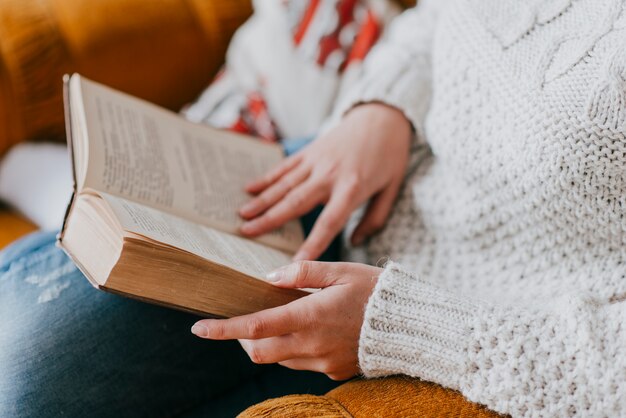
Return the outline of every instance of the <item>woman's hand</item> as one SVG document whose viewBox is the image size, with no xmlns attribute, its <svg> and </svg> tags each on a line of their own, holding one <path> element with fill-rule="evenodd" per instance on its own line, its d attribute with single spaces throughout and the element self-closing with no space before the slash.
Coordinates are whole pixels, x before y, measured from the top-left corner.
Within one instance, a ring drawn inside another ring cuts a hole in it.
<svg viewBox="0 0 626 418">
<path fill-rule="evenodd" d="M 294 258 L 298 260 L 312 260 L 319 257 L 345 225 L 351 213 L 368 199 L 372 198 L 365 216 L 351 238 L 354 245 L 359 245 L 365 238 L 383 227 L 386 221 L 403 180 L 408 160 L 411 132 L 410 124 L 404 115 L 398 110 L 383 104 L 372 103 L 359 106 L 350 111 L 339 125 L 298 153 L 288 158 L 265 176 L 249 185 L 247 191 L 257 196 L 240 209 L 240 215 L 248 221 L 241 226 L 241 233 L 248 236 L 261 235 L 307 213 L 320 204 L 326 204 L 311 233 Z"/>
<path fill-rule="evenodd" d="M 201 320 L 192 327 L 192 332 L 199 337 L 216 340 L 238 339 L 254 363 L 277 363 L 292 369 L 318 371 L 335 380 L 346 380 L 358 373 L 358 344 L 365 306 L 382 270 L 368 265 L 351 263 L 328 263 L 300 261 L 273 272 L 268 277 L 276 286 L 288 288 L 323 288 L 316 292 L 283 306 L 243 316 L 222 320 Z"/>
</svg>

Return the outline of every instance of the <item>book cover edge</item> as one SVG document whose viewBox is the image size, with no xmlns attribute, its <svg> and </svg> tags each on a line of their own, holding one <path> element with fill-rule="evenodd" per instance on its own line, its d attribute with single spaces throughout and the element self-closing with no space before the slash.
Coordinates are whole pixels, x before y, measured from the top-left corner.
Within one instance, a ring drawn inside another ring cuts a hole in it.
<svg viewBox="0 0 626 418">
<path fill-rule="evenodd" d="M 62 243 L 63 237 L 66 229 L 68 218 L 74 203 L 77 192 L 76 172 L 75 159 L 73 147 L 73 134 L 71 120 L 70 91 L 70 80 L 74 75 L 65 74 L 63 77 L 63 90 L 64 114 L 68 151 L 70 158 L 72 177 L 72 194 L 65 213 L 61 229 L 57 237 L 57 245 L 66 251 Z"/>
</svg>

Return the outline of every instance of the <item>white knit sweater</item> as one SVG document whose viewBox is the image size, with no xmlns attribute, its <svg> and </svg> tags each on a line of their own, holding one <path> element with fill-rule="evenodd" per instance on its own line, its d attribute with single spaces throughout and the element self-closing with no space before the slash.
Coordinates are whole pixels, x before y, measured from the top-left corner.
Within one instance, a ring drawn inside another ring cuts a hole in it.
<svg viewBox="0 0 626 418">
<path fill-rule="evenodd" d="M 339 112 L 361 102 L 380 100 L 402 109 L 417 130 L 413 168 L 386 229 L 370 241 L 367 248 L 370 263 L 388 255 L 394 262 L 388 263 L 367 306 L 359 348 L 360 366 L 367 377 L 404 373 L 459 390 L 469 399 L 513 416 L 626 417 L 626 1 L 620 0 L 423 0 L 420 6 L 401 15 L 385 41 L 371 54 L 360 86 L 341 102 Z"/>
</svg>

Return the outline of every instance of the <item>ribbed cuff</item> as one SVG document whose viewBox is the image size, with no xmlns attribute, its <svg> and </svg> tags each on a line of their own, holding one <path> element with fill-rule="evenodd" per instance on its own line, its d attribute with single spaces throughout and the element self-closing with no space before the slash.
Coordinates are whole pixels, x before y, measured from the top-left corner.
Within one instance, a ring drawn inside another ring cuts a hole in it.
<svg viewBox="0 0 626 418">
<path fill-rule="evenodd" d="M 458 389 L 462 377 L 467 371 L 467 351 L 470 341 L 470 328 L 479 310 L 478 305 L 473 304 L 446 290 L 413 276 L 396 263 L 389 263 L 379 278 L 376 288 L 367 305 L 364 322 L 362 327 L 359 348 L 360 367 L 366 377 L 375 377 L 396 374 L 405 374 L 434 382 L 453 389 Z"/>
</svg>

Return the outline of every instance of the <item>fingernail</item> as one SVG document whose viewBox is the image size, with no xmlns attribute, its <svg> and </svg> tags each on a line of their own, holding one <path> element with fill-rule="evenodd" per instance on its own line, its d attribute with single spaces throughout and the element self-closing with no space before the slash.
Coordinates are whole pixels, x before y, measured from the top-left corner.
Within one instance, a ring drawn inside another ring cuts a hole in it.
<svg viewBox="0 0 626 418">
<path fill-rule="evenodd" d="M 279 282 L 282 277 L 283 268 L 279 268 L 279 269 L 274 270 L 269 273 L 266 275 L 266 279 L 271 282 Z"/>
<path fill-rule="evenodd" d="M 293 258 L 294 261 L 309 260 L 309 253 L 305 251 L 298 251 L 294 257 Z"/>
<path fill-rule="evenodd" d="M 191 332 L 195 335 L 199 337 L 208 337 L 208 329 L 204 326 L 198 324 L 194 324 L 191 329 Z"/>
</svg>

